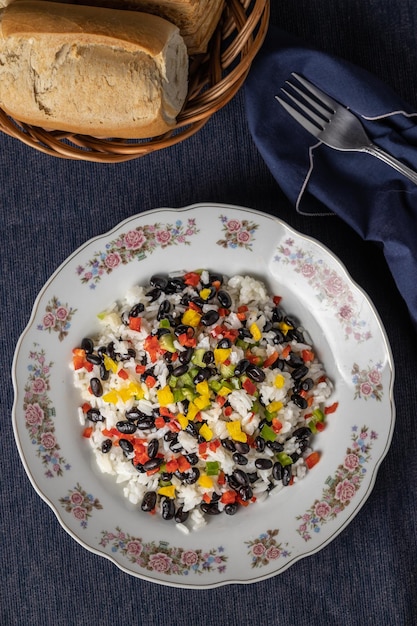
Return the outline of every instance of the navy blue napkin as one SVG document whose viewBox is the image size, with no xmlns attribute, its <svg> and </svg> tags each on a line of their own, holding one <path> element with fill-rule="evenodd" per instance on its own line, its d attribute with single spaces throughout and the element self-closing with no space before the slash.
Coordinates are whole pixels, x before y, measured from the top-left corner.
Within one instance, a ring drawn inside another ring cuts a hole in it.
<svg viewBox="0 0 417 626">
<path fill-rule="evenodd" d="M 358 115 L 374 143 L 387 151 L 417 171 L 417 113 L 384 84 L 368 72 L 344 60 L 314 49 L 275 27 L 270 27 L 264 44 L 254 62 L 245 86 L 246 107 L 249 127 L 256 145 L 277 182 L 299 213 L 309 215 L 336 214 L 346 222 L 364 239 L 382 245 L 385 257 L 401 294 L 408 306 L 412 320 L 417 328 L 417 186 L 396 171 L 373 156 L 362 153 L 339 152 L 324 145 L 306 131 L 284 110 L 275 97 L 292 71 L 300 74 Z"/>
</svg>

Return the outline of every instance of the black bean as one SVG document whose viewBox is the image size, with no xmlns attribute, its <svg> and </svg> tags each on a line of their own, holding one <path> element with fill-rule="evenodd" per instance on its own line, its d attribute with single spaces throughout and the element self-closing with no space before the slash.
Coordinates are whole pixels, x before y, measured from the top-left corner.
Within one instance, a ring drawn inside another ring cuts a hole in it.
<svg viewBox="0 0 417 626">
<path fill-rule="evenodd" d="M 245 502 L 249 501 L 253 496 L 253 491 L 250 485 L 245 485 L 240 487 L 238 492 L 242 500 Z"/>
<path fill-rule="evenodd" d="M 217 292 L 217 290 L 212 286 L 208 286 L 209 292 L 208 296 L 203 299 L 207 302 L 213 299 Z"/>
<path fill-rule="evenodd" d="M 230 339 L 226 338 L 223 338 L 218 342 L 217 347 L 217 348 L 222 349 L 227 349 L 231 347 L 232 343 Z"/>
<path fill-rule="evenodd" d="M 275 480 L 278 481 L 282 479 L 283 471 L 283 467 L 279 462 L 275 462 L 272 469 L 272 475 Z"/>
<path fill-rule="evenodd" d="M 278 306 L 275 306 L 272 310 L 272 318 L 273 322 L 281 322 L 284 316 L 283 310 Z"/>
<path fill-rule="evenodd" d="M 141 508 L 142 510 L 147 512 L 151 511 L 155 508 L 157 497 L 157 495 L 155 491 L 149 491 L 144 494 L 143 500 L 142 498 Z"/>
<path fill-rule="evenodd" d="M 90 387 L 92 392 L 94 396 L 99 397 L 103 396 L 103 388 L 101 382 L 98 377 L 94 377 L 90 379 Z"/>
<path fill-rule="evenodd" d="M 168 279 L 166 287 L 164 289 L 165 293 L 169 294 L 178 293 L 182 291 L 184 287 L 184 282 L 182 278 L 180 277 L 174 277 Z"/>
<path fill-rule="evenodd" d="M 164 441 L 169 442 L 174 440 L 177 439 L 177 433 L 173 431 L 168 431 L 163 435 Z"/>
<path fill-rule="evenodd" d="M 255 467 L 258 469 L 265 470 L 270 469 L 273 467 L 273 463 L 271 459 L 265 458 L 259 458 L 255 460 Z"/>
<path fill-rule="evenodd" d="M 142 312 L 144 312 L 144 310 L 145 308 L 143 303 L 136 303 L 130 310 L 128 316 L 131 317 L 139 317 Z"/>
<path fill-rule="evenodd" d="M 222 275 L 215 273 L 209 273 L 209 278 L 210 284 L 216 282 L 222 285 L 224 280 Z"/>
<path fill-rule="evenodd" d="M 154 428 L 155 426 L 155 418 L 152 416 L 147 416 L 145 415 L 140 417 L 137 421 L 137 428 L 141 430 L 145 430 Z"/>
<path fill-rule="evenodd" d="M 219 319 L 219 314 L 216 309 L 211 309 L 202 315 L 200 322 L 205 326 L 210 326 L 216 323 Z"/>
<path fill-rule="evenodd" d="M 193 383 L 196 385 L 199 383 L 209 379 L 210 378 L 212 374 L 212 370 L 209 368 L 202 368 L 198 372 L 193 379 Z"/>
<path fill-rule="evenodd" d="M 86 360 L 94 365 L 100 365 L 102 362 L 102 358 L 100 355 L 93 353 L 87 353 L 86 356 Z"/>
<path fill-rule="evenodd" d="M 185 457 L 192 466 L 196 465 L 199 461 L 199 458 L 197 454 L 195 453 L 184 454 Z"/>
<path fill-rule="evenodd" d="M 307 366 L 306 365 L 302 365 L 297 367 L 292 371 L 291 375 L 293 379 L 297 381 L 303 378 L 307 374 L 309 370 Z"/>
<path fill-rule="evenodd" d="M 274 338 L 273 336 L 272 342 L 274 345 L 278 345 L 283 343 L 285 339 L 283 334 L 280 329 L 276 328 L 273 328 L 272 331 L 274 334 Z"/>
<path fill-rule="evenodd" d="M 119 445 L 125 454 L 126 455 L 130 454 L 134 451 L 133 445 L 129 440 L 122 438 L 119 441 Z"/>
<path fill-rule="evenodd" d="M 265 379 L 265 372 L 259 367 L 251 363 L 247 366 L 247 367 L 245 372 L 249 378 L 250 378 L 255 382 L 263 382 Z"/>
<path fill-rule="evenodd" d="M 115 351 L 114 342 L 112 341 L 108 343 L 108 344 L 106 347 L 106 353 L 112 360 L 116 360 L 117 358 L 116 352 Z"/>
<path fill-rule="evenodd" d="M 259 452 L 263 452 L 265 450 L 266 442 L 264 438 L 259 435 L 255 438 L 255 440 L 254 442 L 256 450 Z"/>
<path fill-rule="evenodd" d="M 200 505 L 201 510 L 206 514 L 209 515 L 217 515 L 221 513 L 221 512 L 218 507 L 217 503 L 210 503 L 202 502 Z"/>
<path fill-rule="evenodd" d="M 282 372 L 285 366 L 285 362 L 283 359 L 279 358 L 271 365 L 271 369 L 278 369 Z"/>
<path fill-rule="evenodd" d="M 164 498 L 163 502 L 162 503 L 162 518 L 165 520 L 170 520 L 174 518 L 175 514 L 175 504 L 173 499 L 168 498 Z"/>
<path fill-rule="evenodd" d="M 174 439 L 169 445 L 170 450 L 175 453 L 180 452 L 183 450 L 182 444 L 177 440 L 179 439 Z"/>
<path fill-rule="evenodd" d="M 240 452 L 234 452 L 232 456 L 234 462 L 239 465 L 245 465 L 248 463 L 248 459 L 245 455 L 238 453 Z"/>
<path fill-rule="evenodd" d="M 168 282 L 168 278 L 165 276 L 158 274 L 154 274 L 156 275 L 152 275 L 149 281 L 150 286 L 159 288 L 162 290 L 164 290 Z"/>
<path fill-rule="evenodd" d="M 301 387 L 303 391 L 307 391 L 311 390 L 314 386 L 314 381 L 310 378 L 305 378 L 302 382 Z"/>
<path fill-rule="evenodd" d="M 87 411 L 86 415 L 89 420 L 93 422 L 105 421 L 99 409 L 95 408 L 91 408 Z"/>
<path fill-rule="evenodd" d="M 164 459 L 160 457 L 156 457 L 158 458 L 154 458 L 150 459 L 143 464 L 145 471 L 148 471 L 156 469 L 160 467 L 164 461 Z"/>
<path fill-rule="evenodd" d="M 232 303 L 231 297 L 230 297 L 229 293 L 223 290 L 219 290 L 217 294 L 217 297 L 219 302 L 222 307 L 228 309 L 231 307 Z"/>
<path fill-rule="evenodd" d="M 159 339 L 164 335 L 170 334 L 170 329 L 162 327 L 163 328 L 158 328 L 156 331 L 156 335 L 158 338 Z"/>
<path fill-rule="evenodd" d="M 161 472 L 160 476 L 160 480 L 164 482 L 170 482 L 172 478 L 172 472 L 170 472 L 164 471 L 166 472 Z"/>
<path fill-rule="evenodd" d="M 301 440 L 308 439 L 311 437 L 312 433 L 311 429 L 307 427 L 300 427 L 293 432 L 292 436 L 296 438 L 296 440 Z"/>
<path fill-rule="evenodd" d="M 160 321 L 165 318 L 166 314 L 168 314 L 171 308 L 171 303 L 167 300 L 163 300 L 159 306 L 157 314 L 157 320 Z"/>
<path fill-rule="evenodd" d="M 187 472 L 186 473 L 184 480 L 186 483 L 190 485 L 195 484 L 199 478 L 200 476 L 200 470 L 196 467 L 191 467 L 191 469 Z"/>
<path fill-rule="evenodd" d="M 236 451 L 240 453 L 241 454 L 248 454 L 250 450 L 250 447 L 248 443 L 244 442 L 236 441 L 235 443 Z"/>
<path fill-rule="evenodd" d="M 117 430 L 123 434 L 132 434 L 136 432 L 137 428 L 136 424 L 131 421 L 128 420 L 124 421 L 117 421 L 116 426 Z"/>
<path fill-rule="evenodd" d="M 148 442 L 147 453 L 150 459 L 152 459 L 157 455 L 159 448 L 159 440 L 155 438 L 153 439 L 152 439 Z"/>
<path fill-rule="evenodd" d="M 282 476 L 282 484 L 285 486 L 287 486 L 290 482 L 292 476 L 291 465 L 287 465 L 283 467 Z"/>
<path fill-rule="evenodd" d="M 306 409 L 308 405 L 308 404 L 307 400 L 300 395 L 298 394 L 292 394 L 291 399 L 294 403 L 297 406 L 302 409 Z"/>
<path fill-rule="evenodd" d="M 102 362 L 100 365 L 100 377 L 102 381 L 104 381 L 108 380 L 110 374 L 109 369 L 108 371 Z"/>
<path fill-rule="evenodd" d="M 266 333 L 270 331 L 272 328 L 272 323 L 270 321 L 266 321 L 263 327 L 262 332 Z"/>
<path fill-rule="evenodd" d="M 236 491 L 239 489 L 241 485 L 233 474 L 226 476 L 226 479 L 229 485 L 232 489 Z"/>
<path fill-rule="evenodd" d="M 224 448 L 231 452 L 235 452 L 236 448 L 235 442 L 233 442 L 233 440 L 229 438 L 227 438 L 221 440 L 221 443 Z"/>
<path fill-rule="evenodd" d="M 160 288 L 156 287 L 155 288 L 146 293 L 145 295 L 149 298 L 150 302 L 154 302 L 155 301 L 160 297 L 161 293 L 162 293 Z"/>
<path fill-rule="evenodd" d="M 232 475 L 241 486 L 245 486 L 249 484 L 249 480 L 247 475 L 243 470 L 237 469 L 235 469 Z"/>
<path fill-rule="evenodd" d="M 194 352 L 194 348 L 190 347 L 188 348 L 187 348 L 183 351 L 179 353 L 178 358 L 181 364 L 185 365 L 189 363 L 190 362 Z"/>
<path fill-rule="evenodd" d="M 235 515 L 238 509 L 238 505 L 235 501 L 234 503 L 230 503 L 225 506 L 224 508 L 224 512 L 228 515 Z"/>
<path fill-rule="evenodd" d="M 284 448 L 283 444 L 277 441 L 267 441 L 266 444 L 269 448 L 275 452 L 282 452 Z"/>
<path fill-rule="evenodd" d="M 252 473 L 247 473 L 248 478 L 250 483 L 251 484 L 255 483 L 258 479 L 259 481 L 259 477 L 257 473 L 258 472 L 250 472 Z"/>
<path fill-rule="evenodd" d="M 174 334 L 178 337 L 183 334 L 187 334 L 190 333 L 190 336 L 194 336 L 195 332 L 195 329 L 191 326 L 189 326 L 184 324 L 180 324 L 174 328 Z"/>
<path fill-rule="evenodd" d="M 213 363 L 214 361 L 214 354 L 212 350 L 209 350 L 205 352 L 202 358 L 202 361 L 207 365 L 209 365 Z"/>
<path fill-rule="evenodd" d="M 287 338 L 290 340 L 294 340 L 299 343 L 306 343 L 302 331 L 299 329 L 290 329 L 287 333 Z"/>
<path fill-rule="evenodd" d="M 101 452 L 105 454 L 109 452 L 112 446 L 112 441 L 111 439 L 107 439 L 103 441 L 101 447 Z"/>
<path fill-rule="evenodd" d="M 187 362 L 176 367 L 172 370 L 172 375 L 176 377 L 179 377 L 186 373 L 188 370 L 188 366 Z"/>
<path fill-rule="evenodd" d="M 182 506 L 180 506 L 177 510 L 174 518 L 176 523 L 183 523 L 188 519 L 189 513 L 188 511 L 184 511 Z"/>
<path fill-rule="evenodd" d="M 194 422 L 190 421 L 189 421 L 185 429 L 184 428 L 185 432 L 186 432 L 196 438 L 198 437 L 198 431 L 196 426 Z"/>
<path fill-rule="evenodd" d="M 287 360 L 287 364 L 294 368 L 301 367 L 299 366 L 304 365 L 304 361 L 303 361 L 302 357 L 292 352 L 291 352 Z"/>
<path fill-rule="evenodd" d="M 88 354 L 92 353 L 94 349 L 94 344 L 91 338 L 87 337 L 85 337 L 84 339 L 83 337 L 81 344 L 81 348 Z"/>
<path fill-rule="evenodd" d="M 133 408 L 126 411 L 125 414 L 126 419 L 130 421 L 135 421 L 137 420 L 144 415 L 142 412 L 135 408 Z"/>
</svg>

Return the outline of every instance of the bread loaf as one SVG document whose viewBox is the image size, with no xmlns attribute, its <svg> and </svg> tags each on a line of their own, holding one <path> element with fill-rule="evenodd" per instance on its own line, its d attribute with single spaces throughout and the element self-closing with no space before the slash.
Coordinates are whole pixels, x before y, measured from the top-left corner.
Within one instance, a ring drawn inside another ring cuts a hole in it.
<svg viewBox="0 0 417 626">
<path fill-rule="evenodd" d="M 157 15 L 170 21 L 178 26 L 187 46 L 188 53 L 192 55 L 206 52 L 208 44 L 218 24 L 225 5 L 225 0 L 54 0 L 71 2 L 71 4 L 79 4 L 129 10 L 136 10 Z M 2 2 L 7 2 L 11 0 L 0 0 L 0 7 Z"/>
<path fill-rule="evenodd" d="M 60 130 L 103 137 L 132 138 L 148 138 L 160 135 L 172 128 L 186 98 L 188 73 L 188 58 L 186 46 L 176 26 L 159 17 L 134 11 L 117 10 L 33 0 L 18 0 L 0 12 L 0 107 L 17 120 L 51 130 Z"/>
</svg>

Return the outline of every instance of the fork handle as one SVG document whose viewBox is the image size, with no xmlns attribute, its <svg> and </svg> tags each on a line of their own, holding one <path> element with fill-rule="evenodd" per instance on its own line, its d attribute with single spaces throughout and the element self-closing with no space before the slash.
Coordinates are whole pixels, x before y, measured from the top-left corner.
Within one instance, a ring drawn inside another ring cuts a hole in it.
<svg viewBox="0 0 417 626">
<path fill-rule="evenodd" d="M 417 173 L 413 170 L 388 153 L 383 150 L 374 144 L 365 147 L 363 152 L 373 155 L 399 172 L 417 185 Z"/>
</svg>

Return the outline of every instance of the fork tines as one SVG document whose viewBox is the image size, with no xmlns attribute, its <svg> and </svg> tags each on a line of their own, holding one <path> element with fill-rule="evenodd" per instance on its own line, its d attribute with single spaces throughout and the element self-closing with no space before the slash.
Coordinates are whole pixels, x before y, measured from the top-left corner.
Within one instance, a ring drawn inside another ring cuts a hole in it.
<svg viewBox="0 0 417 626">
<path fill-rule="evenodd" d="M 325 126 L 330 120 L 335 111 L 337 103 L 319 89 L 297 73 L 291 73 L 292 80 L 287 80 L 285 84 L 287 88 L 281 88 L 281 92 L 285 95 L 286 99 L 276 96 L 277 100 L 290 115 L 307 130 L 316 137 L 323 131 Z"/>
</svg>

